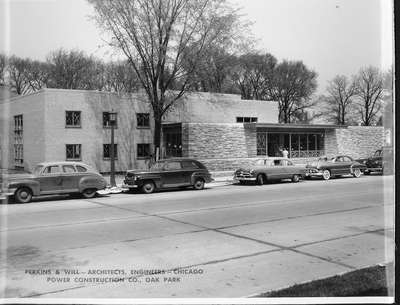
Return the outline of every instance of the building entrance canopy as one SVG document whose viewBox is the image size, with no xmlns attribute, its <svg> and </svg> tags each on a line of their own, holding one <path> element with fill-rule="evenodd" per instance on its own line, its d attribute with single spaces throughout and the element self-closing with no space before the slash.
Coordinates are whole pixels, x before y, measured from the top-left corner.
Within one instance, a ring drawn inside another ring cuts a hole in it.
<svg viewBox="0 0 400 305">
<path fill-rule="evenodd" d="M 325 134 L 327 129 L 345 128 L 344 126 L 330 125 L 317 125 L 295 124 L 275 124 L 258 123 L 254 124 L 246 124 L 246 127 L 251 128 L 255 128 L 257 133 L 257 156 L 282 156 L 284 151 L 287 151 L 290 158 L 301 158 L 318 157 L 325 154 Z"/>
</svg>

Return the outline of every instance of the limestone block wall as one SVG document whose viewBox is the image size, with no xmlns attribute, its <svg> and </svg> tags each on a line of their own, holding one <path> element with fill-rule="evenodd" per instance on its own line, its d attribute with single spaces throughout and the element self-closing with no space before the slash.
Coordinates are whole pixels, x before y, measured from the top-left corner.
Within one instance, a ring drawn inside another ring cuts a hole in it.
<svg viewBox="0 0 400 305">
<path fill-rule="evenodd" d="M 233 123 L 223 123 L 219 124 L 213 123 L 184 123 L 182 126 L 183 137 L 182 135 L 183 147 L 187 149 L 187 156 L 190 157 L 200 159 L 208 159 L 241 158 L 256 157 L 256 131 L 249 128 L 245 128 L 243 124 Z"/>
<path fill-rule="evenodd" d="M 349 126 L 349 127 L 341 129 L 330 130 L 326 132 L 325 141 L 325 151 L 327 155 L 343 154 L 348 155 L 354 158 L 363 158 L 372 155 L 377 149 L 382 148 L 384 141 L 384 131 L 383 127 L 377 126 Z"/>
</svg>

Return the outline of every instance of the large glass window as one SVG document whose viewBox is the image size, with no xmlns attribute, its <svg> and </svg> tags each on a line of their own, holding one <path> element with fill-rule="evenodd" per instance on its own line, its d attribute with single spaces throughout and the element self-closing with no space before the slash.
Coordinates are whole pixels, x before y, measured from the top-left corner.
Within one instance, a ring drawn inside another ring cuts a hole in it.
<svg viewBox="0 0 400 305">
<path fill-rule="evenodd" d="M 257 132 L 257 155 L 261 155 L 263 156 L 267 155 L 267 136 L 265 132 Z"/>
</svg>

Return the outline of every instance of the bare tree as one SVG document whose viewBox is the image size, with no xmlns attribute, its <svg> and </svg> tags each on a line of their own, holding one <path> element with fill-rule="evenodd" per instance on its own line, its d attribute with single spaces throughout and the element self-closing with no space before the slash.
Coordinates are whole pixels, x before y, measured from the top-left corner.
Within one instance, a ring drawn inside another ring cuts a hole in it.
<svg viewBox="0 0 400 305">
<path fill-rule="evenodd" d="M 0 85 L 4 85 L 5 83 L 6 64 L 6 57 L 5 55 L 0 53 Z"/>
<path fill-rule="evenodd" d="M 112 62 L 107 64 L 105 68 L 105 86 L 104 90 L 113 92 L 122 93 L 126 93 L 133 92 L 138 90 L 140 85 L 137 77 L 136 76 L 135 72 L 132 67 L 128 62 L 124 61 L 118 62 Z"/>
<path fill-rule="evenodd" d="M 345 125 L 348 123 L 347 118 L 350 106 L 353 102 L 353 98 L 356 94 L 356 87 L 354 81 L 350 81 L 345 75 L 339 75 L 332 79 L 329 83 L 327 88 L 328 96 L 324 97 L 327 104 L 327 109 L 326 113 L 327 117 L 335 123 L 341 125 Z"/>
<path fill-rule="evenodd" d="M 102 63 L 96 60 L 92 57 L 87 56 L 84 52 L 76 50 L 67 51 L 63 49 L 58 50 L 53 52 L 48 56 L 47 61 L 50 66 L 50 77 L 49 86 L 53 88 L 74 89 L 99 89 L 98 80 L 99 82 L 98 76 L 102 77 Z M 100 77 L 100 82 L 103 80 Z"/>
<path fill-rule="evenodd" d="M 285 123 L 290 123 L 294 121 L 301 121 L 304 115 L 305 109 L 312 107 L 314 104 L 311 98 L 317 87 L 317 83 L 316 80 L 317 76 L 316 72 L 310 70 L 300 61 L 282 61 L 274 70 L 274 76 L 271 85 L 268 90 L 268 99 L 274 100 L 279 102 L 279 121 Z"/>
<path fill-rule="evenodd" d="M 217 39 L 230 39 L 236 30 L 235 25 L 238 19 L 236 12 L 228 7 L 225 1 L 209 0 L 136 0 L 129 1 L 121 0 L 87 0 L 94 6 L 96 19 L 99 26 L 111 34 L 112 38 L 110 44 L 122 51 L 135 71 L 153 109 L 155 130 L 154 135 L 154 146 L 156 153 L 160 146 L 161 138 L 161 126 L 163 114 L 178 100 L 184 95 L 192 80 L 199 63 L 204 56 L 206 52 Z M 188 62 L 192 62 L 190 66 L 184 65 Z"/>
<path fill-rule="evenodd" d="M 22 95 L 30 92 L 31 90 L 28 77 L 29 69 L 31 64 L 31 60 L 27 59 L 23 59 L 15 56 L 10 56 L 7 68 L 8 76 L 8 80 L 12 91 L 13 91 L 19 95 Z"/>
<path fill-rule="evenodd" d="M 369 66 L 371 67 L 362 68 L 359 72 L 355 78 L 356 89 L 356 93 L 360 100 L 359 113 L 360 111 L 363 126 L 368 126 L 372 125 L 375 121 L 377 115 L 381 109 L 382 100 L 384 87 L 384 79 L 382 74 L 378 68 L 373 67 Z"/>
<path fill-rule="evenodd" d="M 273 55 L 269 54 L 248 53 L 238 57 L 238 63 L 233 74 L 233 80 L 240 89 L 241 95 L 243 99 L 252 99 L 263 100 L 268 99 L 267 93 L 271 88 L 274 71 L 277 64 L 277 60 Z"/>
<path fill-rule="evenodd" d="M 236 57 L 228 52 L 223 48 L 219 46 L 212 46 L 210 49 L 206 50 L 207 54 L 199 64 L 192 81 L 191 88 L 197 91 L 214 92 L 222 93 L 231 91 L 234 85 L 231 79 L 232 74 L 236 61 Z M 189 66 L 192 62 L 188 62 Z"/>
<path fill-rule="evenodd" d="M 49 83 L 50 73 L 50 67 L 48 63 L 39 61 L 30 61 L 26 72 L 26 78 L 29 85 L 31 91 L 37 91 L 43 88 L 47 87 L 48 81 Z"/>
</svg>

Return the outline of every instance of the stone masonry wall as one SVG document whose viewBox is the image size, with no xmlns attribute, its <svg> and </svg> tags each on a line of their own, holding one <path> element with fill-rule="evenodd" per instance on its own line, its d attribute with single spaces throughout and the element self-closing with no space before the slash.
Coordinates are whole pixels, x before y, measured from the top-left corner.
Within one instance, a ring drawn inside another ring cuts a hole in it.
<svg viewBox="0 0 400 305">
<path fill-rule="evenodd" d="M 384 141 L 384 131 L 383 127 L 369 126 L 350 126 L 347 128 L 326 131 L 325 144 L 325 151 L 327 155 L 343 154 L 348 155 L 355 159 L 360 158 L 364 158 L 373 154 L 377 149 L 382 148 Z"/>
<path fill-rule="evenodd" d="M 249 129 L 244 127 L 243 124 L 233 123 L 210 124 L 204 123 L 184 123 L 182 129 L 184 142 L 187 141 L 188 153 L 188 157 L 200 159 L 231 158 L 241 158 L 256 157 L 256 134 L 255 130 Z"/>
</svg>

